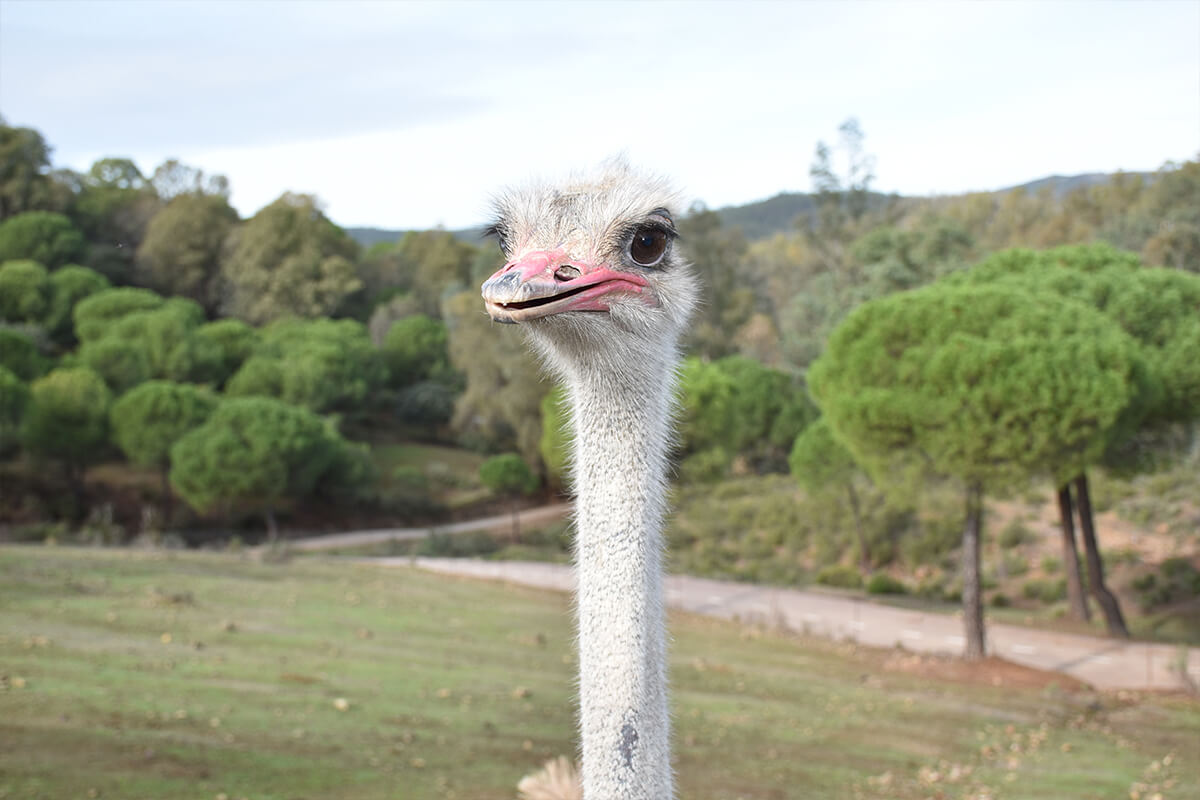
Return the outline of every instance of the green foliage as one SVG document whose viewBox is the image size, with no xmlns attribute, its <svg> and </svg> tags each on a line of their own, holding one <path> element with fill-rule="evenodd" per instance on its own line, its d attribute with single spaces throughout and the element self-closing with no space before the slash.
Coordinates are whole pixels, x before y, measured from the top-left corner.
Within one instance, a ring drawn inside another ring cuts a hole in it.
<svg viewBox="0 0 1200 800">
<path fill-rule="evenodd" d="M 51 287 L 47 270 L 41 264 L 31 260 L 11 260 L 0 263 L 0 321 L 15 323 L 41 323 L 47 314 L 51 299 Z"/>
<path fill-rule="evenodd" d="M 216 397 L 208 391 L 195 386 L 157 380 L 144 383 L 121 396 L 113 405 L 110 414 L 113 439 L 131 462 L 139 466 L 163 468 L 168 464 L 170 449 L 183 435 L 202 424 L 209 416 L 217 405 Z"/>
<path fill-rule="evenodd" d="M 452 364 L 465 378 L 467 387 L 457 402 L 452 425 L 464 445 L 485 452 L 518 451 L 527 463 L 536 464 L 540 461 L 539 448 L 543 428 L 540 414 L 541 400 L 551 387 L 541 379 L 536 361 L 530 357 L 516 326 L 497 326 L 479 311 L 478 291 L 466 291 L 449 297 L 445 304 L 445 316 L 449 330 L 449 348 Z"/>
<path fill-rule="evenodd" d="M 831 564 L 821 569 L 816 576 L 816 582 L 819 584 L 848 589 L 860 589 L 864 583 L 862 577 L 857 569 L 851 566 L 842 564 Z"/>
<path fill-rule="evenodd" d="M 134 258 L 150 221 L 160 208 L 160 201 L 152 185 L 148 183 L 134 162 L 128 159 L 107 158 L 96 161 L 81 179 L 74 205 L 74 216 L 93 245 L 90 249 L 86 264 L 117 283 L 129 283 L 134 276 Z"/>
<path fill-rule="evenodd" d="M 688 336 L 688 351 L 707 358 L 716 358 L 733 353 L 731 334 L 745 323 L 754 309 L 755 294 L 738 280 L 736 266 L 746 254 L 747 243 L 740 229 L 723 227 L 719 214 L 700 205 L 693 206 L 679 224 L 682 241 L 686 243 L 686 253 L 700 279 L 702 290 L 701 310 L 693 321 Z"/>
<path fill-rule="evenodd" d="M 84 299 L 110 288 L 111 284 L 103 275 L 91 269 L 76 265 L 68 265 L 57 270 L 50 275 L 50 303 L 44 322 L 45 329 L 59 344 L 66 345 L 74 344 L 75 339 L 73 313 L 77 304 Z"/>
<path fill-rule="evenodd" d="M 797 436 L 818 414 L 808 397 L 805 388 L 783 372 L 769 368 L 750 358 L 735 355 L 720 359 L 713 365 L 730 380 L 733 391 L 728 403 L 731 415 L 729 438 L 724 444 L 732 452 L 747 454 L 765 468 L 781 468 Z"/>
<path fill-rule="evenodd" d="M 48 369 L 48 362 L 38 351 L 36 344 L 31 337 L 24 333 L 14 329 L 0 326 L 0 366 L 7 369 L 20 379 L 28 382 L 42 375 Z"/>
<path fill-rule="evenodd" d="M 564 387 L 559 385 L 541 400 L 542 435 L 539 444 L 539 451 L 549 479 L 562 486 L 566 482 L 570 453 L 569 413 L 566 405 L 566 395 Z"/>
<path fill-rule="evenodd" d="M 124 287 L 108 289 L 94 293 L 77 303 L 73 311 L 75 333 L 80 342 L 96 341 L 106 334 L 113 323 L 122 317 L 133 312 L 157 309 L 164 304 L 164 298 L 148 289 Z"/>
<path fill-rule="evenodd" d="M 835 437 L 826 417 L 821 417 L 808 427 L 795 439 L 789 460 L 790 473 L 799 480 L 801 484 L 810 490 L 819 490 L 829 486 L 845 484 L 861 471 L 848 450 Z"/>
<path fill-rule="evenodd" d="M 1101 457 L 1108 434 L 1132 396 L 1137 354 L 1131 342 L 1115 325 L 1082 304 L 1042 298 L 1005 286 L 954 286 L 941 284 L 869 302 L 857 309 L 835 331 L 825 355 L 809 371 L 811 385 L 837 436 L 878 479 L 893 481 L 897 460 L 911 462 L 919 451 L 934 472 L 970 483 L 1004 489 L 1047 465 L 1069 476 Z"/>
<path fill-rule="evenodd" d="M 733 439 L 733 406 L 736 387 L 731 377 L 721 370 L 716 364 L 695 358 L 686 358 L 680 370 L 679 391 L 681 409 L 679 423 L 680 438 L 685 453 L 699 452 L 723 445 Z"/>
<path fill-rule="evenodd" d="M 313 197 L 288 193 L 264 208 L 231 233 L 228 257 L 222 262 L 221 275 L 229 288 L 228 313 L 253 324 L 260 324 L 288 316 L 310 318 L 330 314 L 349 295 L 362 286 L 353 269 L 358 247 L 344 232 L 321 213 Z"/>
<path fill-rule="evenodd" d="M 1032 531 L 1019 519 L 1013 519 L 1001 531 L 999 537 L 999 543 L 1002 548 L 1007 549 L 1011 549 L 1028 542 L 1034 541 L 1036 538 Z"/>
<path fill-rule="evenodd" d="M 494 492 L 505 495 L 514 495 L 529 494 L 536 490 L 538 483 L 537 477 L 522 458 L 516 452 L 494 456 L 481 463 L 479 474 L 482 484 Z"/>
<path fill-rule="evenodd" d="M 897 595 L 908 594 L 909 590 L 907 586 L 901 581 L 885 573 L 876 573 L 870 577 L 866 584 L 866 590 L 868 594 L 877 595 Z"/>
<path fill-rule="evenodd" d="M 1139 603 L 1143 611 L 1149 611 L 1177 603 L 1191 601 L 1200 597 L 1200 571 L 1188 558 L 1174 557 L 1166 560 L 1159 565 L 1157 573 L 1153 572 L 1144 573 L 1132 582 L 1131 586 L 1138 594 Z"/>
<path fill-rule="evenodd" d="M 79 363 L 93 370 L 102 377 L 107 385 L 115 394 L 119 395 L 149 379 L 152 374 L 151 366 L 143 342 L 133 342 L 115 337 L 105 337 L 97 340 L 86 342 L 79 348 L 78 357 Z"/>
<path fill-rule="evenodd" d="M 227 400 L 220 404 L 204 424 L 193 429 L 178 440 L 170 450 L 170 483 L 191 507 L 202 512 L 221 504 L 247 504 L 270 509 L 285 498 L 309 494 L 339 457 L 342 441 L 314 413 L 271 398 L 250 397 Z"/>
<path fill-rule="evenodd" d="M 52 270 L 81 259 L 86 251 L 86 244 L 82 233 L 62 214 L 44 211 L 29 211 L 9 218 L 0 223 L 0 262 L 11 260 L 26 259 L 37 262 Z"/>
<path fill-rule="evenodd" d="M 137 268 L 141 282 L 166 295 L 184 296 L 197 302 L 206 309 L 215 311 L 220 299 L 220 258 L 225 240 L 237 221 L 237 214 L 224 196 L 189 192 L 176 196 L 150 220 L 144 239 L 137 253 Z"/>
<path fill-rule="evenodd" d="M 22 430 L 22 440 L 25 447 L 36 456 L 60 460 L 77 469 L 87 465 L 99 456 L 107 443 L 109 410 L 111 394 L 100 375 L 90 369 L 78 367 L 55 370 L 33 382 L 30 388 L 30 399 Z"/>
<path fill-rule="evenodd" d="M 1054 581 L 1037 579 L 1032 579 L 1024 582 L 1022 586 L 1022 594 L 1026 599 L 1038 601 L 1047 604 L 1051 604 L 1063 601 L 1066 597 L 1066 579 L 1059 579 Z"/>
<path fill-rule="evenodd" d="M 728 451 L 719 446 L 715 446 L 687 456 L 679 463 L 678 474 L 681 481 L 686 484 L 710 483 L 724 478 L 728 473 L 732 459 Z"/>
<path fill-rule="evenodd" d="M 220 354 L 220 362 L 219 379 L 213 381 L 215 385 L 223 385 L 243 364 L 251 355 L 258 345 L 260 338 L 258 331 L 239 319 L 223 319 L 201 325 L 195 332 L 195 340 L 215 345 Z M 206 351 L 210 349 L 204 345 L 198 345 Z"/>
<path fill-rule="evenodd" d="M 0 117 L 0 220 L 4 220 L 29 211 L 52 208 L 55 204 L 55 191 L 49 175 L 51 149 L 36 129 L 9 126 Z"/>
<path fill-rule="evenodd" d="M 0 366 L 0 456 L 4 455 L 15 438 L 29 400 L 30 392 L 28 385 L 7 368 Z"/>
<path fill-rule="evenodd" d="M 405 387 L 425 380 L 445 378 L 451 370 L 449 362 L 447 329 L 443 322 L 421 314 L 416 314 L 395 322 L 388 331 L 384 339 L 381 350 L 389 372 L 389 384 L 395 387 Z"/>
<path fill-rule="evenodd" d="M 317 412 L 359 410 L 373 391 L 383 383 L 387 371 L 378 352 L 371 343 L 363 324 L 352 320 L 289 320 L 276 321 L 261 331 L 261 340 L 254 354 L 229 381 L 225 392 L 231 396 L 272 396 Z"/>
</svg>

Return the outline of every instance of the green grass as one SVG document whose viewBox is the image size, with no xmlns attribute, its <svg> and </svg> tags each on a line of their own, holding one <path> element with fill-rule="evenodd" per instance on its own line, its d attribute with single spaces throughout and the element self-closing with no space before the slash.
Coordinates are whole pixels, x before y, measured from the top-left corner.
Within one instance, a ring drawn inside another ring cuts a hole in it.
<svg viewBox="0 0 1200 800">
<path fill-rule="evenodd" d="M 308 559 L 270 566 L 229 555 L 6 547 L 0 558 L 0 798 L 248 798 L 252 800 L 315 798 L 512 799 L 518 779 L 552 756 L 574 753 L 570 603 L 564 595 L 421 573 Z M 963 798 L 1125 798 L 1142 782 L 1171 800 L 1200 797 L 1200 766 L 1194 751 L 1200 736 L 1200 704 L 1189 698 L 1133 694 L 1105 695 L 932 680 L 889 668 L 902 654 L 864 650 L 684 615 L 673 615 L 671 667 L 679 796 L 690 798 Z"/>
</svg>

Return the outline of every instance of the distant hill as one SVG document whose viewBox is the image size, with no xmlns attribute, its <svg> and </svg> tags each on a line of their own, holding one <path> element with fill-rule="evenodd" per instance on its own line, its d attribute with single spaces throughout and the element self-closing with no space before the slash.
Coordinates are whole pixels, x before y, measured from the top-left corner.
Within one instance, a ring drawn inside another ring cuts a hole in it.
<svg viewBox="0 0 1200 800">
<path fill-rule="evenodd" d="M 796 192 L 784 192 L 767 199 L 736 206 L 727 206 L 716 209 L 724 225 L 741 228 L 747 239 L 754 240 L 767 238 L 778 233 L 795 232 L 799 218 L 814 215 L 816 207 L 812 194 Z M 1054 175 L 994 191 L 999 194 L 1021 189 L 1033 194 L 1049 187 L 1056 197 L 1061 197 L 1074 190 L 1106 183 L 1114 177 L 1114 173 L 1087 173 L 1073 176 Z M 374 228 L 346 228 L 347 232 L 366 249 L 379 242 L 396 242 L 406 231 Z M 478 244 L 482 235 L 481 228 L 476 228 L 449 231 L 462 241 Z M 873 194 L 870 201 L 872 206 L 903 197 Z M 1155 173 L 1132 172 L 1122 174 L 1152 180 Z"/>
</svg>

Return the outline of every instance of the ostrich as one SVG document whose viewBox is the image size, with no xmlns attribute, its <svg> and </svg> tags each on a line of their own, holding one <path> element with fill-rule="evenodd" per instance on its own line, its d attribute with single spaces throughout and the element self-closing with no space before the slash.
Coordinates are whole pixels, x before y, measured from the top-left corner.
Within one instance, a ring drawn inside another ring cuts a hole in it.
<svg viewBox="0 0 1200 800">
<path fill-rule="evenodd" d="M 674 795 L 670 763 L 662 557 L 668 459 L 679 338 L 697 301 L 697 282 L 675 245 L 677 197 L 662 180 L 638 174 L 621 162 L 612 162 L 591 177 L 575 179 L 562 186 L 530 185 L 497 197 L 492 229 L 508 262 L 482 285 L 486 309 L 493 320 L 524 325 L 533 348 L 566 388 L 573 443 L 571 478 L 575 493 L 577 597 L 582 780 L 585 800 L 666 800 Z"/>
</svg>

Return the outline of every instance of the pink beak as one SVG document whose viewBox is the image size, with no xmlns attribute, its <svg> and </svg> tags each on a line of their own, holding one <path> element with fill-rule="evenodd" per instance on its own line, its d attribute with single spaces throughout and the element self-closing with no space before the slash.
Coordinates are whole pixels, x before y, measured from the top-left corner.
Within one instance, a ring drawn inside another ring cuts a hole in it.
<svg viewBox="0 0 1200 800">
<path fill-rule="evenodd" d="M 616 271 L 603 264 L 596 264 L 570 259 L 564 249 L 549 251 L 531 251 L 508 263 L 482 284 L 482 294 L 487 311 L 493 320 L 506 323 L 516 323 L 569 311 L 609 311 L 608 295 L 641 295 L 648 300 L 646 280 L 637 274 Z"/>
</svg>

